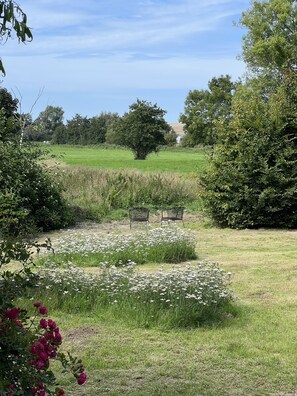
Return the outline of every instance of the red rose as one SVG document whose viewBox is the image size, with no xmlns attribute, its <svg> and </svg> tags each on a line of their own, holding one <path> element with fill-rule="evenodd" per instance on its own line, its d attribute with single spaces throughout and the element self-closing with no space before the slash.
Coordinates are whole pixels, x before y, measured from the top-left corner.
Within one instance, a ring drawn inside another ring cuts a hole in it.
<svg viewBox="0 0 297 396">
<path fill-rule="evenodd" d="M 80 385 L 84 384 L 86 382 L 87 376 L 85 372 L 81 373 L 79 377 L 77 379 L 77 383 Z"/>
<path fill-rule="evenodd" d="M 37 370 L 42 370 L 40 369 L 44 368 L 45 364 L 43 360 L 38 360 L 35 365 L 35 366 Z"/>
<path fill-rule="evenodd" d="M 32 344 L 31 348 L 31 352 L 32 354 L 36 354 L 38 352 L 38 348 L 37 345 L 33 344 Z"/>
<path fill-rule="evenodd" d="M 18 316 L 20 312 L 19 308 L 13 308 L 4 312 L 4 316 L 8 318 L 13 320 L 17 319 Z"/>
<path fill-rule="evenodd" d="M 45 315 L 48 313 L 47 308 L 44 306 L 40 306 L 39 309 L 40 314 Z"/>
<path fill-rule="evenodd" d="M 51 319 L 49 319 L 48 322 L 48 326 L 53 330 L 55 330 L 57 327 L 56 323 Z"/>
<path fill-rule="evenodd" d="M 63 343 L 62 342 L 62 337 L 60 333 L 56 333 L 55 337 L 55 341 L 59 344 Z"/>
<path fill-rule="evenodd" d="M 40 356 L 38 357 L 44 361 L 46 361 L 48 358 L 48 356 L 45 352 L 41 351 L 38 356 Z"/>
<path fill-rule="evenodd" d="M 46 318 L 45 320 L 44 318 L 40 320 L 40 327 L 44 329 L 46 328 L 48 324 Z"/>
</svg>

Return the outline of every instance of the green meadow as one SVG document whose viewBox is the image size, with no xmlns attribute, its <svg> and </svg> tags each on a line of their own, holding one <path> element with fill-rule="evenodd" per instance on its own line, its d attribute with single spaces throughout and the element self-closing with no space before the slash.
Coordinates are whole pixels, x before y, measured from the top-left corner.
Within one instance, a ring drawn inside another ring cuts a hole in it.
<svg viewBox="0 0 297 396">
<path fill-rule="evenodd" d="M 125 149 L 100 147 L 101 146 L 89 147 L 79 146 L 81 147 L 62 145 L 52 145 L 48 147 L 50 153 L 56 155 L 59 160 L 68 165 L 84 167 L 93 167 L 102 169 L 123 170 L 134 170 L 156 172 L 172 172 L 183 173 L 200 172 L 205 166 L 207 162 L 207 158 L 206 151 L 202 149 L 192 150 L 163 150 L 157 153 L 150 154 L 146 160 L 134 160 L 133 153 L 129 150 Z"/>
</svg>

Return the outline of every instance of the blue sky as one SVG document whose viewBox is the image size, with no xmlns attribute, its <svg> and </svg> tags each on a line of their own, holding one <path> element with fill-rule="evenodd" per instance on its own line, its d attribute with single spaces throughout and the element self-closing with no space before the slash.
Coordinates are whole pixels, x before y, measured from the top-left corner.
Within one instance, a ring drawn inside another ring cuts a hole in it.
<svg viewBox="0 0 297 396">
<path fill-rule="evenodd" d="M 17 39 L 7 41 L 1 48 L 1 55 L 7 74 L 3 79 L 1 84 L 21 100 L 21 112 L 30 112 L 39 92 L 43 92 L 31 112 L 34 119 L 47 105 L 61 106 L 65 113 L 65 120 L 70 119 L 77 113 L 83 116 L 91 117 L 106 111 L 116 112 L 123 115 L 137 98 L 157 104 L 168 113 L 164 116 L 168 122 L 177 122 L 189 90 L 207 88 L 207 83 L 212 77 L 224 74 L 230 74 L 234 80 L 243 75 L 246 66 L 237 58 L 240 54 L 244 30 L 233 25 L 250 6 L 250 0 L 61 0 L 19 0 L 19 4 L 27 14 L 29 25 L 32 29 L 34 40 L 26 45 L 17 43 Z"/>
</svg>

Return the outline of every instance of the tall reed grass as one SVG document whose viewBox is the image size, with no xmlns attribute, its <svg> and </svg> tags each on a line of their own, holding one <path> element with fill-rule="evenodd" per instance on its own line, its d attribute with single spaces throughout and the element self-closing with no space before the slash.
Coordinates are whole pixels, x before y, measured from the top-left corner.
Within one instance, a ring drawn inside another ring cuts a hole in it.
<svg viewBox="0 0 297 396">
<path fill-rule="evenodd" d="M 168 206 L 186 206 L 193 201 L 197 200 L 199 191 L 198 180 L 196 177 L 187 178 L 180 175 L 160 173 L 144 173 L 136 171 L 119 171 L 74 167 L 64 167 L 60 173 L 60 181 L 64 187 L 64 196 L 71 205 L 81 208 L 82 215 L 90 218 L 99 220 L 106 217 L 116 210 L 120 210 L 122 215 L 127 213 L 127 209 L 134 206 L 146 206 L 157 209 Z"/>
</svg>

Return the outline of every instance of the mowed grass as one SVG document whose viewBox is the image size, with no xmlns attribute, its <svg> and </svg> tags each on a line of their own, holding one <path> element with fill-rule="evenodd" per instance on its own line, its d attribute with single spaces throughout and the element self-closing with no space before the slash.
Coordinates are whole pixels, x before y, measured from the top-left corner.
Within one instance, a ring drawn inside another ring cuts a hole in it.
<svg viewBox="0 0 297 396">
<path fill-rule="evenodd" d="M 56 155 L 58 159 L 68 165 L 74 166 L 91 167 L 96 167 L 101 169 L 126 170 L 134 170 L 155 172 L 198 173 L 205 168 L 207 161 L 207 157 L 206 153 L 203 149 L 199 150 L 175 150 L 161 151 L 158 153 L 153 153 L 148 156 L 146 160 L 134 160 L 132 151 L 125 149 L 119 149 L 102 147 L 98 146 L 92 147 L 73 146 L 61 145 L 51 145 L 46 147 L 50 153 Z"/>
<path fill-rule="evenodd" d="M 80 312 L 73 314 L 58 311 L 50 313 L 59 323 L 66 348 L 82 358 L 89 376 L 88 382 L 82 388 L 72 385 L 68 377 L 60 377 L 68 395 L 126 395 L 143 396 L 154 395 L 217 396 L 240 395 L 244 396 L 269 395 L 296 395 L 297 388 L 297 231 L 264 230 L 234 230 L 211 228 L 206 229 L 195 222 L 186 226 L 192 228 L 197 234 L 197 253 L 200 259 L 207 259 L 221 263 L 223 270 L 234 272 L 233 287 L 237 296 L 238 314 L 234 317 L 227 317 L 225 321 L 212 327 L 164 331 L 131 327 L 104 315 L 98 316 Z M 140 267 L 144 271 L 159 267 L 155 264 L 150 264 Z"/>
</svg>

